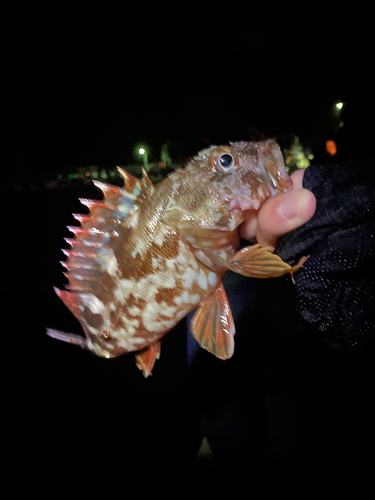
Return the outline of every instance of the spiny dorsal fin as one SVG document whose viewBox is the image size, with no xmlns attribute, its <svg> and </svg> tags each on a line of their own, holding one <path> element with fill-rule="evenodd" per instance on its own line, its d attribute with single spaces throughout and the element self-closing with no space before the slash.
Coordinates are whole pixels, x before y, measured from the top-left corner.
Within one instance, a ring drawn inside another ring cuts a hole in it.
<svg viewBox="0 0 375 500">
<path fill-rule="evenodd" d="M 152 182 L 145 169 L 142 166 L 142 177 L 141 181 L 142 187 L 146 192 L 150 192 L 151 190 L 154 186 Z"/>
<path fill-rule="evenodd" d="M 65 239 L 72 249 L 62 250 L 67 257 L 66 261 L 61 262 L 68 272 L 64 273 L 69 281 L 65 291 L 55 291 L 65 304 L 78 319 L 85 328 L 86 320 L 83 314 L 84 309 L 98 303 L 105 302 L 107 291 L 105 287 L 103 277 L 107 275 L 112 276 L 117 272 L 118 263 L 116 253 L 118 242 L 123 240 L 130 229 L 126 222 L 129 212 L 137 201 L 140 202 L 150 188 L 147 179 L 141 180 L 136 178 L 119 168 L 125 180 L 126 189 L 116 186 L 107 184 L 97 181 L 92 182 L 103 192 L 104 200 L 80 199 L 81 203 L 89 208 L 90 215 L 73 214 L 75 218 L 80 222 L 80 226 L 68 226 L 68 228 L 76 237 Z M 101 302 L 95 302 L 97 298 Z"/>
<path fill-rule="evenodd" d="M 124 179 L 125 186 L 125 190 L 128 192 L 132 192 L 137 191 L 137 187 L 140 188 L 141 186 L 139 179 L 138 179 L 127 172 L 120 167 L 117 167 L 118 170 L 123 177 Z"/>
<path fill-rule="evenodd" d="M 118 203 L 118 198 L 122 196 L 124 191 L 123 188 L 113 185 L 104 183 L 96 180 L 92 180 L 93 184 L 97 187 L 103 192 L 104 196 L 104 201 L 111 204 L 112 203 Z"/>
</svg>

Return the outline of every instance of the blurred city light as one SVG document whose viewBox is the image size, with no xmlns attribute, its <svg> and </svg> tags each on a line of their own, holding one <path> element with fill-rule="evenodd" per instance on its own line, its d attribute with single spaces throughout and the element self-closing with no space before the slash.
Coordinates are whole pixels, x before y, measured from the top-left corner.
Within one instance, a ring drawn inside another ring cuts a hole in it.
<svg viewBox="0 0 375 500">
<path fill-rule="evenodd" d="M 283 152 L 284 157 L 286 166 L 286 169 L 289 174 L 293 173 L 296 169 L 303 169 L 307 168 L 310 164 L 311 154 L 310 148 L 304 148 L 297 136 L 295 136 L 291 145 L 289 149 L 284 149 Z"/>
<path fill-rule="evenodd" d="M 142 156 L 143 160 L 143 165 L 146 172 L 149 170 L 148 159 L 147 151 L 145 146 L 141 146 L 140 148 L 139 146 L 138 153 Z"/>
<path fill-rule="evenodd" d="M 335 105 L 338 110 L 341 110 L 343 107 L 344 103 L 342 102 L 337 102 Z"/>
<path fill-rule="evenodd" d="M 325 148 L 327 153 L 331 156 L 334 156 L 337 152 L 337 146 L 334 140 L 327 140 L 325 144 Z"/>
</svg>

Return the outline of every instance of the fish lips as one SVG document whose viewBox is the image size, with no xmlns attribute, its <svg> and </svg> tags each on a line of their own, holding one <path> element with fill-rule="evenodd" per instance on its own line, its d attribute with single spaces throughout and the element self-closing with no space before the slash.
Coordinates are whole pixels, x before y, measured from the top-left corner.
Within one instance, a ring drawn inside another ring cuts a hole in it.
<svg viewBox="0 0 375 500">
<path fill-rule="evenodd" d="M 272 140 L 260 143 L 259 150 L 259 169 L 263 180 L 265 184 L 270 190 L 271 196 L 275 196 L 288 191 L 293 187 L 293 183 L 290 177 L 286 171 L 284 160 L 280 148 L 276 142 Z M 266 166 L 270 164 L 270 159 L 275 169 L 268 168 Z M 271 171 L 275 170 L 275 172 Z"/>
</svg>

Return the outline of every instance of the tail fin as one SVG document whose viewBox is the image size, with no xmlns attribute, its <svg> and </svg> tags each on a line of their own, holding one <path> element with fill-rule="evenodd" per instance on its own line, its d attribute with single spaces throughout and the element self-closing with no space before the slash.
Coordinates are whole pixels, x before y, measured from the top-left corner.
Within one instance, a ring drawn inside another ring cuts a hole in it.
<svg viewBox="0 0 375 500">
<path fill-rule="evenodd" d="M 60 331 L 48 328 L 46 330 L 46 334 L 52 338 L 59 340 L 76 345 L 77 345 L 85 349 L 88 349 L 87 342 L 86 338 L 83 337 L 79 335 Z"/>
</svg>

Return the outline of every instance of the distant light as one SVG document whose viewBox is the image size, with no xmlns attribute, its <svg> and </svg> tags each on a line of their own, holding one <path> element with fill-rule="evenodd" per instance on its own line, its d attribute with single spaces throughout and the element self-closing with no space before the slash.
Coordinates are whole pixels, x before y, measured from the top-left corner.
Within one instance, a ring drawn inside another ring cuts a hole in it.
<svg viewBox="0 0 375 500">
<path fill-rule="evenodd" d="M 90 172 L 86 171 L 88 172 L 85 172 L 85 176 L 88 177 L 90 177 Z"/>
<path fill-rule="evenodd" d="M 144 152 L 146 152 L 144 148 L 140 148 L 139 150 L 139 154 L 142 155 L 146 153 Z"/>
<path fill-rule="evenodd" d="M 337 146 L 334 140 L 327 140 L 325 144 L 325 148 L 327 153 L 331 156 L 334 156 L 337 152 Z"/>
<path fill-rule="evenodd" d="M 337 102 L 335 105 L 338 110 L 341 110 L 343 107 L 344 103 L 342 102 Z"/>
<path fill-rule="evenodd" d="M 309 154 L 308 157 L 309 160 L 313 160 L 314 159 L 314 155 L 313 154 Z"/>
</svg>

